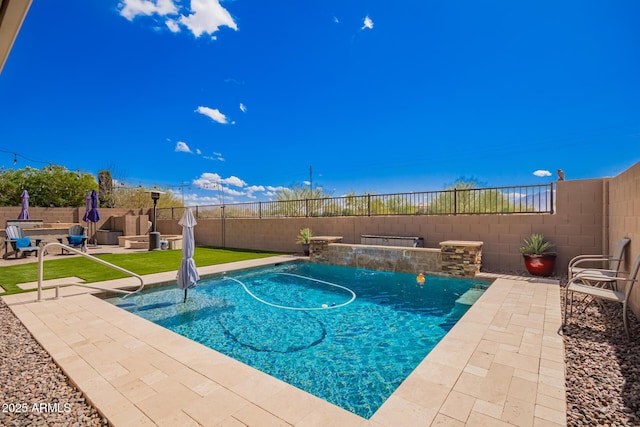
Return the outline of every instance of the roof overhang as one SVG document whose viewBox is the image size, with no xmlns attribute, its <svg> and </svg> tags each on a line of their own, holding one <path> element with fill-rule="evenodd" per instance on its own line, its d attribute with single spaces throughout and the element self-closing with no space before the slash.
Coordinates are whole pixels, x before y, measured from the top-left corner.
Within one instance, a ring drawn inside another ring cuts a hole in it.
<svg viewBox="0 0 640 427">
<path fill-rule="evenodd" d="M 17 35 L 30 7 L 32 0 L 0 0 L 0 73 L 1 73 Z"/>
</svg>

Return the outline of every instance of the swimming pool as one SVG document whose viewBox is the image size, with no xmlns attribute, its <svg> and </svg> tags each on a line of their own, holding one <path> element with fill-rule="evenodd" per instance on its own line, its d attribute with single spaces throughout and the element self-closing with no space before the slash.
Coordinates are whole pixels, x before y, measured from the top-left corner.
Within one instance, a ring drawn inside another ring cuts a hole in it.
<svg viewBox="0 0 640 427">
<path fill-rule="evenodd" d="M 183 292 L 175 286 L 149 290 L 125 299 L 112 297 L 108 301 L 149 320 L 366 418 L 370 417 L 424 358 L 488 286 L 488 282 L 427 276 L 424 286 L 416 283 L 416 275 L 303 263 L 293 263 L 201 280 L 197 288 L 191 289 L 186 303 L 182 303 Z"/>
</svg>

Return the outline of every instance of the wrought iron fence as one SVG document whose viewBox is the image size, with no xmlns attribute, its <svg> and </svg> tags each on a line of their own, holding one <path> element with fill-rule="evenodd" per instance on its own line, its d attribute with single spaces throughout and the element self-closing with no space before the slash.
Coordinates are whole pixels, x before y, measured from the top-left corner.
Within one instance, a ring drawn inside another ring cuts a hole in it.
<svg viewBox="0 0 640 427">
<path fill-rule="evenodd" d="M 550 184 L 485 188 L 455 189 L 439 191 L 335 197 L 328 198 L 259 202 L 196 206 L 192 207 L 196 218 L 270 218 L 303 217 L 360 216 L 402 215 L 466 215 L 554 213 L 554 183 Z M 158 208 L 158 219 L 179 219 L 184 211 L 185 207 Z"/>
</svg>

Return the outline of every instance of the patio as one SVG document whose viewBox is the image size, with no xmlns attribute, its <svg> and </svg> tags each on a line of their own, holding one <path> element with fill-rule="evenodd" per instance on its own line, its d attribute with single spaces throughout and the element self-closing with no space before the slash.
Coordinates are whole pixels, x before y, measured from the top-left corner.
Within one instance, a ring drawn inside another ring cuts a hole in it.
<svg viewBox="0 0 640 427">
<path fill-rule="evenodd" d="M 93 405 L 114 425 L 370 425 L 374 426 L 425 425 L 566 425 L 563 338 L 557 333 L 560 325 L 560 296 L 558 282 L 500 275 L 491 287 L 370 420 L 366 420 L 249 367 L 104 302 L 80 287 L 63 288 L 64 298 L 37 303 L 33 292 L 3 298 L 22 322 Z M 287 256 L 201 269 L 202 274 L 288 260 Z M 165 282 L 175 279 L 175 273 L 162 273 L 144 278 L 149 282 Z M 126 285 L 129 278 L 105 283 L 109 287 Z"/>
</svg>

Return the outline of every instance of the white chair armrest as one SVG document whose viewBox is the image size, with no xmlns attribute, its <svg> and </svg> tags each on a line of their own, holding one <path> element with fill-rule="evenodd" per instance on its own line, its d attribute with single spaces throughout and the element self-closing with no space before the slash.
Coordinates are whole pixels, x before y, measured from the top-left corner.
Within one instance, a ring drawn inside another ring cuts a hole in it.
<svg viewBox="0 0 640 427">
<path fill-rule="evenodd" d="M 594 255 L 583 255 L 573 258 L 569 263 L 569 267 L 570 269 L 580 264 L 588 262 L 610 262 L 616 260 L 611 257 L 602 256 Z"/>
<path fill-rule="evenodd" d="M 586 269 L 579 272 L 568 281 L 568 284 L 573 283 L 577 281 L 584 281 L 601 282 L 599 283 L 608 282 L 614 282 L 620 280 L 626 280 L 626 277 L 619 276 L 615 270 L 593 269 Z M 610 273 L 610 275 L 604 274 L 605 273 Z"/>
</svg>

